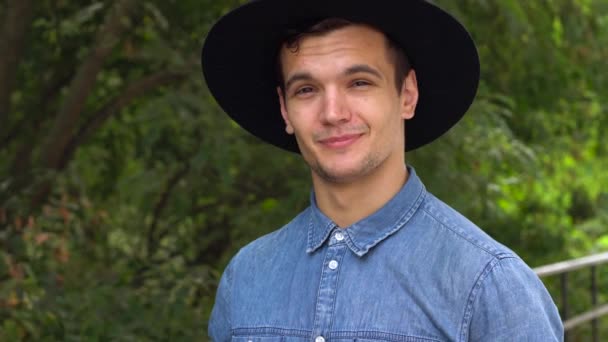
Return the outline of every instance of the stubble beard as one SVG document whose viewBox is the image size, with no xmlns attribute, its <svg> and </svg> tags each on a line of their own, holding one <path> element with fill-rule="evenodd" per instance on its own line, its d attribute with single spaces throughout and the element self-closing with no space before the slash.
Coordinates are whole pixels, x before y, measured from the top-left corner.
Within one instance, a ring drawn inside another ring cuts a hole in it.
<svg viewBox="0 0 608 342">
<path fill-rule="evenodd" d="M 371 153 L 364 158 L 357 168 L 348 172 L 343 172 L 331 170 L 323 165 L 317 160 L 312 161 L 308 163 L 312 171 L 323 180 L 330 183 L 347 183 L 362 176 L 364 176 L 370 173 L 380 165 L 381 159 L 377 153 Z"/>
</svg>

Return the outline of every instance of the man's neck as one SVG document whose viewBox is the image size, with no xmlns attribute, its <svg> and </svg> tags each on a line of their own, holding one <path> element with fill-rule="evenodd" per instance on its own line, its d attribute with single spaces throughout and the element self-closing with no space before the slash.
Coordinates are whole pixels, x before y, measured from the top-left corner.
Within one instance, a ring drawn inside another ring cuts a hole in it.
<svg viewBox="0 0 608 342">
<path fill-rule="evenodd" d="M 363 177 L 354 182 L 348 183 L 330 183 L 318 178 L 313 173 L 313 185 L 315 192 L 316 203 L 320 210 L 341 228 L 346 228 L 377 211 L 398 193 L 405 183 L 409 175 L 404 163 L 401 163 L 401 167 L 388 167 L 376 169 L 374 172 Z"/>
</svg>

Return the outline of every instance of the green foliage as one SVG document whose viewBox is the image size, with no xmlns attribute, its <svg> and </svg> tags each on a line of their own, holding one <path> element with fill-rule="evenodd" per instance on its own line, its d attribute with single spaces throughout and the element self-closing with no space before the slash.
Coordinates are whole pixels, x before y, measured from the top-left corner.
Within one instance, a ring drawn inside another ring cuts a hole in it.
<svg viewBox="0 0 608 342">
<path fill-rule="evenodd" d="M 213 21 L 241 1 L 139 1 L 122 22 L 127 27 L 95 76 L 95 82 L 74 122 L 77 128 L 60 132 L 74 145 L 63 146 L 63 161 L 56 165 L 45 164 L 44 145 L 65 101 L 71 94 L 70 82 L 91 57 L 99 31 L 114 6 L 126 0 L 107 2 L 41 1 L 34 4 L 26 51 L 17 67 L 17 86 L 13 89 L 7 123 L 0 132 L 0 341 L 141 341 L 206 340 L 206 325 L 221 272 L 232 255 L 246 243 L 285 224 L 309 203 L 309 171 L 299 157 L 266 145 L 241 130 L 222 113 L 204 86 L 198 65 L 201 42 Z M 603 0 L 552 0 L 530 1 L 443 0 L 435 2 L 457 16 L 469 28 L 479 47 L 482 65 L 482 81 L 476 101 L 463 121 L 438 141 L 406 156 L 430 190 L 510 247 L 533 266 L 608 250 L 608 136 L 608 44 L 608 4 Z M 573 310 L 580 313 L 589 306 L 587 274 L 573 274 Z M 549 288 L 557 299 L 559 285 L 555 279 L 546 279 Z M 600 288 L 608 288 L 604 271 Z M 588 333 L 585 327 L 575 332 L 580 337 Z M 8 12 L 0 6 L 1 17 Z"/>
</svg>

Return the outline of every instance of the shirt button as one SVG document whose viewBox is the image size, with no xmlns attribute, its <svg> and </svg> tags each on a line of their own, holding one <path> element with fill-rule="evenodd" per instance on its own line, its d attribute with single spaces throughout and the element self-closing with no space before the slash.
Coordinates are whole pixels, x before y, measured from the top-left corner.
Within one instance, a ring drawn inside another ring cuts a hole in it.
<svg viewBox="0 0 608 342">
<path fill-rule="evenodd" d="M 325 342 L 325 338 L 323 336 L 319 336 L 315 338 L 315 342 Z"/>
<path fill-rule="evenodd" d="M 335 270 L 338 266 L 338 262 L 335 260 L 331 260 L 328 265 L 330 269 Z M 318 342 L 320 341 L 315 341 Z"/>
<path fill-rule="evenodd" d="M 335 235 L 335 239 L 338 241 L 340 241 L 344 240 L 344 236 L 343 233 L 339 232 L 338 231 Z"/>
</svg>

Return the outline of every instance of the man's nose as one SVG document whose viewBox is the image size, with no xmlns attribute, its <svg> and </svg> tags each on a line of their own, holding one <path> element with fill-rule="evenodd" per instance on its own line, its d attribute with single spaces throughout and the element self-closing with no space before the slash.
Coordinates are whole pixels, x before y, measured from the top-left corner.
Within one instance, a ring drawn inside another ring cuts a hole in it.
<svg viewBox="0 0 608 342">
<path fill-rule="evenodd" d="M 348 122 L 351 118 L 351 112 L 349 106 L 347 105 L 347 101 L 346 97 L 344 93 L 337 90 L 329 90 L 325 93 L 323 109 L 322 107 L 321 120 L 326 124 L 333 125 L 338 124 L 344 122 Z"/>
</svg>

